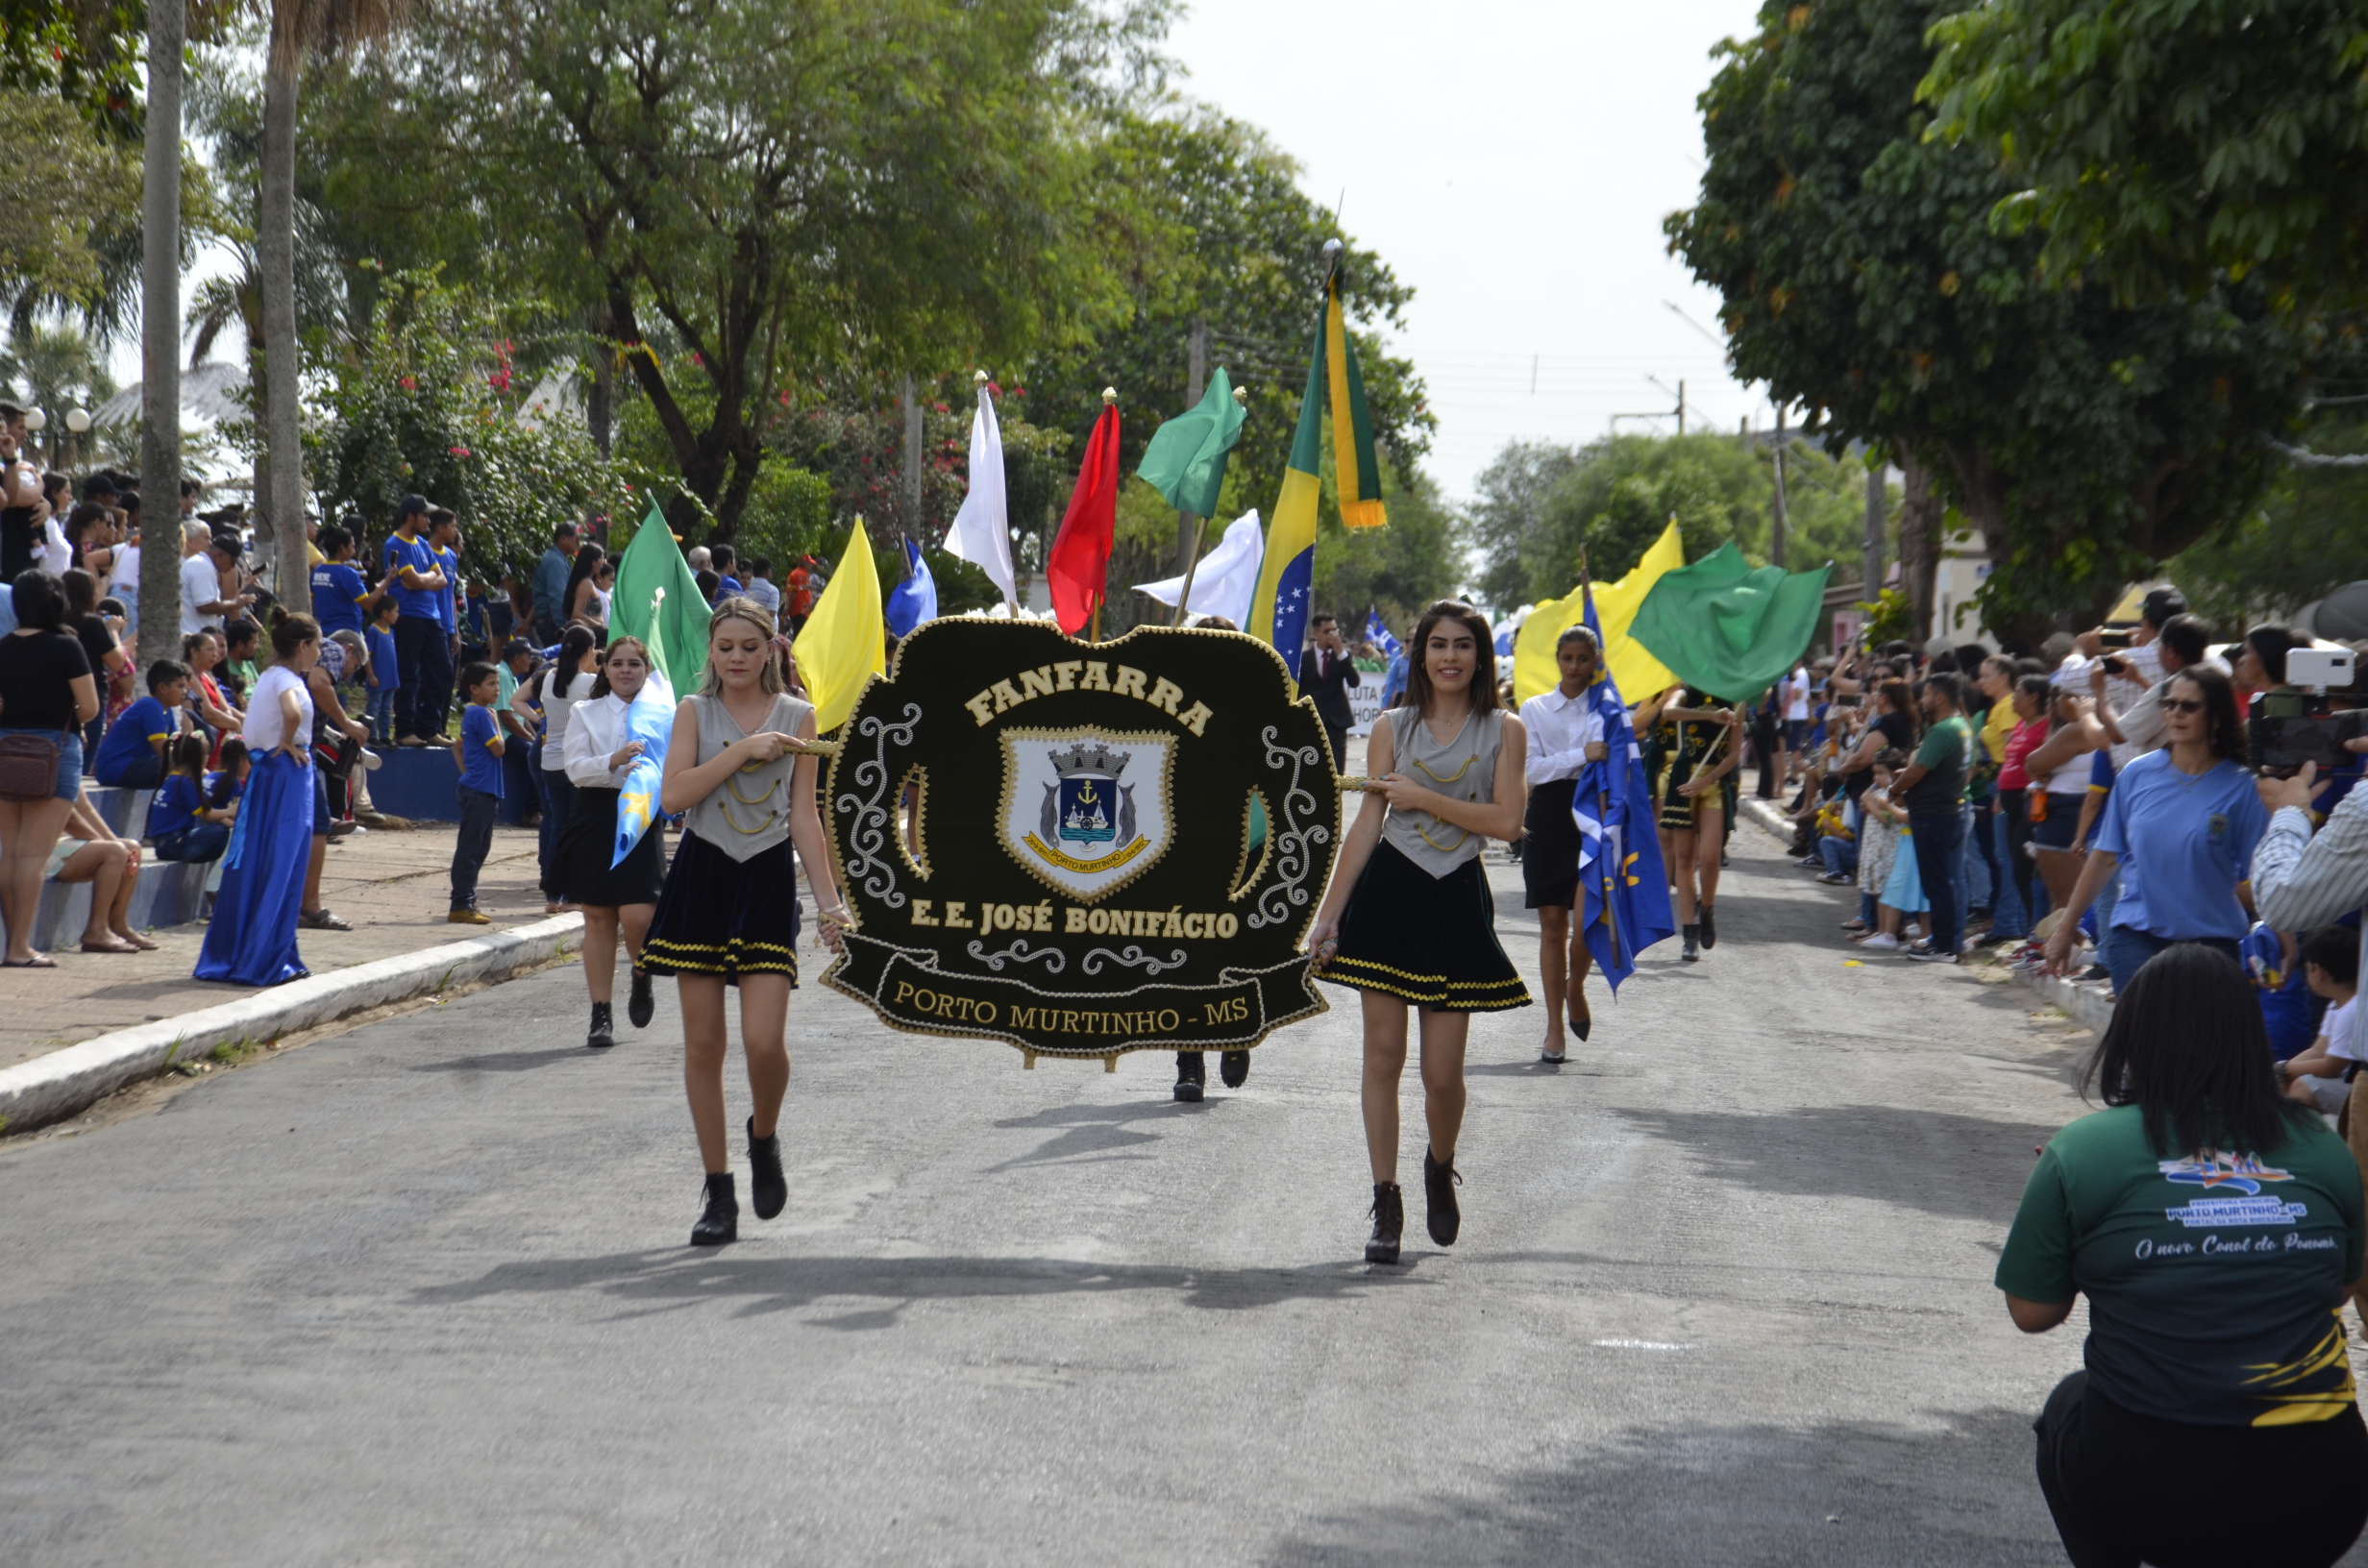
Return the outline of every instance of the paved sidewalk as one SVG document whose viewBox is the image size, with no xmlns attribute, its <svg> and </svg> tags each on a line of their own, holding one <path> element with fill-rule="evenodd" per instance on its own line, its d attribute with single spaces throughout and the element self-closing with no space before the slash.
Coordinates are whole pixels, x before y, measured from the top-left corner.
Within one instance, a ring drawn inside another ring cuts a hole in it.
<svg viewBox="0 0 2368 1568">
<path fill-rule="evenodd" d="M 362 832 L 332 845 L 322 876 L 325 905 L 354 925 L 352 932 L 301 932 L 301 952 L 315 975 L 543 919 L 534 829 L 499 827 L 480 881 L 480 907 L 496 921 L 492 927 L 449 924 L 449 870 L 456 831 L 455 824 L 428 822 L 413 830 Z M 149 932 L 160 950 L 138 955 L 86 955 L 67 945 L 56 949 L 56 970 L 0 970 L 0 1069 L 111 1031 L 212 1007 L 256 992 L 256 988 L 196 982 L 190 975 L 207 927 L 191 923 Z"/>
</svg>

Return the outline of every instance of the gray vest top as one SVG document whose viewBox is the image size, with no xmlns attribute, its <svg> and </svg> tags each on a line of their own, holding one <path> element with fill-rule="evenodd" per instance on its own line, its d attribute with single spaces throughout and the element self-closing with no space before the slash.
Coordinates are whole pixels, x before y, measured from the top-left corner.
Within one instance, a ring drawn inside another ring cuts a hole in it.
<svg viewBox="0 0 2368 1568">
<path fill-rule="evenodd" d="M 1393 771 L 1448 797 L 1492 803 L 1493 775 L 1500 750 L 1504 714 L 1501 709 L 1469 716 L 1447 745 L 1437 744 L 1418 709 L 1410 706 L 1390 711 L 1394 747 Z M 1383 838 L 1435 878 L 1443 877 L 1480 854 L 1483 838 L 1423 811 L 1392 808 L 1384 821 Z"/>
<path fill-rule="evenodd" d="M 728 777 L 715 790 L 689 809 L 684 819 L 687 829 L 741 863 L 782 843 L 788 836 L 792 775 L 797 756 L 787 753 L 770 763 L 751 763 Z M 693 695 L 681 700 L 696 713 L 700 740 L 698 765 L 709 762 L 747 737 L 720 698 Z M 794 735 L 812 704 L 785 694 L 777 694 L 760 730 Z"/>
</svg>

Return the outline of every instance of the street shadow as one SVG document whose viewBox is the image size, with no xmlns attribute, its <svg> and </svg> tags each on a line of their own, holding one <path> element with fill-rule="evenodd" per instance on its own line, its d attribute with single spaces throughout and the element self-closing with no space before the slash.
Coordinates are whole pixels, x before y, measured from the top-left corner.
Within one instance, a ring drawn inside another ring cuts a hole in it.
<svg viewBox="0 0 2368 1568">
<path fill-rule="evenodd" d="M 409 1299 L 416 1306 L 439 1306 L 510 1295 L 589 1291 L 612 1298 L 629 1315 L 738 1299 L 743 1316 L 793 1311 L 850 1298 L 897 1303 L 896 1307 L 855 1309 L 816 1322 L 844 1331 L 893 1327 L 911 1302 L 1152 1291 L 1172 1295 L 1183 1306 L 1215 1311 L 1244 1311 L 1300 1301 L 1331 1302 L 1359 1298 L 1372 1291 L 1428 1286 L 1419 1276 L 1425 1254 L 1411 1254 L 1394 1266 L 1367 1265 L 1360 1258 L 1287 1269 L 1214 1269 L 1098 1263 L 1049 1259 L 949 1257 L 908 1258 L 785 1257 L 750 1250 L 673 1248 L 500 1264 L 475 1280 L 419 1287 Z"/>
<path fill-rule="evenodd" d="M 1142 1123 L 1170 1123 L 1214 1111 L 1223 1100 L 1214 1095 L 1196 1105 L 1167 1099 L 1114 1105 L 1063 1105 L 991 1123 L 999 1129 L 1052 1129 L 1055 1135 L 1031 1152 L 987 1168 L 990 1173 L 1042 1164 L 1138 1157 L 1137 1152 L 1161 1139 L 1163 1133 L 1132 1130 Z"/>
<path fill-rule="evenodd" d="M 554 1065 L 572 1058 L 590 1059 L 598 1054 L 579 1044 L 534 1051 L 496 1052 L 453 1058 L 437 1062 L 412 1065 L 405 1069 L 411 1072 L 521 1072 Z"/>
<path fill-rule="evenodd" d="M 1896 1203 L 1943 1217 L 2004 1220 L 2011 1216 L 2029 1174 L 2035 1145 L 2044 1145 L 2059 1128 L 1875 1105 L 1804 1107 L 1772 1114 L 1615 1108 L 1615 1113 L 1659 1139 L 1690 1148 L 1706 1176 L 1774 1193 L 1802 1196 L 1858 1196 Z"/>
<path fill-rule="evenodd" d="M 2061 1564 L 2063 1554 L 2035 1479 L 2029 1411 L 1990 1409 L 1949 1416 L 1943 1431 L 1921 1431 L 1877 1423 L 1825 1423 L 1801 1429 L 1754 1424 L 1633 1435 L 1609 1447 L 1419 1498 L 1311 1520 L 1275 1543 L 1263 1557 L 1271 1568 L 1411 1568 L 1449 1561 L 1471 1568 L 1539 1564 L 1646 1568 L 1751 1568 L 1813 1564 L 1820 1568 L 1895 1568 L 1907 1564 L 1990 1565 Z"/>
</svg>

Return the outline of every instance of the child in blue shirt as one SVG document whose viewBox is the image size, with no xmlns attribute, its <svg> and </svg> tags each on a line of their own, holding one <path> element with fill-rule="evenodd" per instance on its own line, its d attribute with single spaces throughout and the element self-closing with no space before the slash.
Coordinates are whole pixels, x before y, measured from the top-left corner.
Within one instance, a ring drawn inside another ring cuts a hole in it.
<svg viewBox="0 0 2368 1568">
<path fill-rule="evenodd" d="M 129 705 L 108 727 L 89 768 L 100 786 L 158 789 L 164 781 L 168 745 L 179 728 L 178 718 L 185 703 L 188 670 L 182 662 L 167 659 L 153 663 L 145 675 L 149 695 Z"/>
<path fill-rule="evenodd" d="M 451 872 L 451 896 L 448 919 L 451 923 L 487 924 L 491 919 L 476 909 L 478 877 L 489 848 L 497 811 L 503 796 L 503 753 L 506 746 L 494 710 L 500 685 L 494 666 L 481 661 L 465 666 L 460 682 L 465 701 L 459 736 L 453 749 L 459 770 L 459 829 Z"/>
<path fill-rule="evenodd" d="M 204 778 L 207 747 L 203 736 L 193 733 L 179 737 L 172 745 L 173 771 L 160 785 L 150 807 L 147 828 L 159 861 L 212 862 L 222 857 L 230 839 L 229 813 L 207 805 Z"/>
<path fill-rule="evenodd" d="M 401 686 L 394 628 L 402 613 L 393 595 L 381 593 L 369 604 L 370 623 L 365 632 L 367 656 L 366 682 L 369 695 L 366 709 L 366 721 L 372 741 L 390 744 L 395 738 L 396 698 Z"/>
</svg>

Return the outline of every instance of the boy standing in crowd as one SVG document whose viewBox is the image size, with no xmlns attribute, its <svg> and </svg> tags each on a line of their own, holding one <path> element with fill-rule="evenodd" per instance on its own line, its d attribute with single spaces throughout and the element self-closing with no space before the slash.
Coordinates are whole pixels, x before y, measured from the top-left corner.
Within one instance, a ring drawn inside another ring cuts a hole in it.
<svg viewBox="0 0 2368 1568">
<path fill-rule="evenodd" d="M 719 599 L 740 595 L 744 591 L 736 572 L 737 561 L 736 552 L 729 544 L 721 544 L 711 548 L 711 567 L 717 574 L 720 580 Z"/>
<path fill-rule="evenodd" d="M 506 745 L 494 711 L 500 682 L 494 666 L 480 662 L 467 665 L 460 677 L 465 699 L 460 737 L 453 748 L 460 770 L 458 832 L 451 872 L 449 922 L 484 925 L 492 921 L 476 908 L 478 877 L 490 846 L 495 819 L 504 793 L 502 758 Z"/>
<path fill-rule="evenodd" d="M 326 638 L 342 629 L 360 633 L 365 626 L 363 606 L 372 595 L 369 587 L 352 562 L 358 548 L 355 532 L 342 525 L 333 525 L 322 530 L 317 541 L 325 561 L 310 570 L 309 580 L 313 613 Z"/>
<path fill-rule="evenodd" d="M 393 595 L 382 593 L 374 597 L 366 606 L 370 619 L 364 639 L 367 650 L 366 678 L 368 692 L 367 718 L 372 739 L 384 744 L 395 740 L 400 684 L 395 628 L 401 612 Z"/>
</svg>

